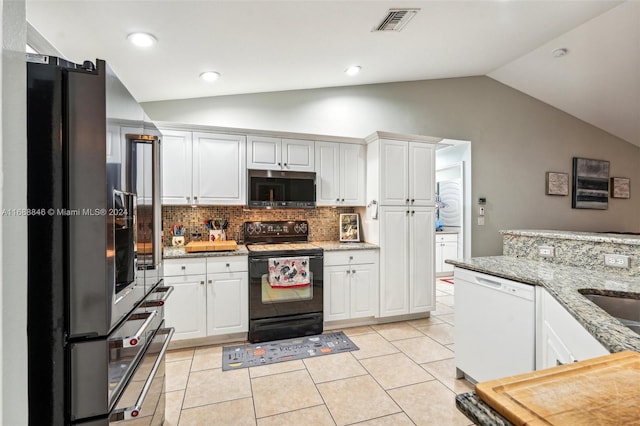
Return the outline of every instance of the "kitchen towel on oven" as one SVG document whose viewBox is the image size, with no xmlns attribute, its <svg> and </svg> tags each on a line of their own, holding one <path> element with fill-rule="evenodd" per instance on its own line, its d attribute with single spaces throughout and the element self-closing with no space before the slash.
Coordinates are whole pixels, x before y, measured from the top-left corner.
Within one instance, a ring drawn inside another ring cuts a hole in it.
<svg viewBox="0 0 640 426">
<path fill-rule="evenodd" d="M 269 258 L 268 279 L 269 285 L 274 288 L 290 288 L 305 287 L 310 284 L 308 269 L 309 261 L 309 257 L 287 257 L 285 258 Z"/>
</svg>

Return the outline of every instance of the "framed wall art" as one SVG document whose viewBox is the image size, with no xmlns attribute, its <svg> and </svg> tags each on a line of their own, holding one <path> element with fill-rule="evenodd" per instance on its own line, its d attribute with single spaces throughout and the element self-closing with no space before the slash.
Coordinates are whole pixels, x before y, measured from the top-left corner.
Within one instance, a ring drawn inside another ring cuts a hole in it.
<svg viewBox="0 0 640 426">
<path fill-rule="evenodd" d="M 599 209 L 603 210 L 608 208 L 609 186 L 609 161 L 589 159 L 574 157 L 573 161 L 572 208 L 589 209 Z"/>
<path fill-rule="evenodd" d="M 622 177 L 612 177 L 610 182 L 611 186 L 611 198 L 623 198 L 627 199 L 630 198 L 630 179 Z"/>
<path fill-rule="evenodd" d="M 340 214 L 340 242 L 360 242 L 359 223 L 359 215 L 356 213 L 349 213 L 345 214 Z"/>
<path fill-rule="evenodd" d="M 569 195 L 569 177 L 568 173 L 550 172 L 546 172 L 546 195 L 556 195 L 565 196 Z"/>
</svg>

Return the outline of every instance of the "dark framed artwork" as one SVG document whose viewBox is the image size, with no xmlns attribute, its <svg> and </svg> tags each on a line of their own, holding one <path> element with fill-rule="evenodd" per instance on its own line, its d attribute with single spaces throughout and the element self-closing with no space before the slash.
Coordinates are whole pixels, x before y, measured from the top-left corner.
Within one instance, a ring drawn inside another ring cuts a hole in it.
<svg viewBox="0 0 640 426">
<path fill-rule="evenodd" d="M 614 198 L 626 198 L 626 199 L 630 198 L 630 179 L 621 177 L 611 177 L 611 197 Z"/>
<path fill-rule="evenodd" d="M 550 172 L 546 172 L 546 195 L 556 195 L 565 196 L 569 195 L 569 177 L 568 173 Z"/>
<path fill-rule="evenodd" d="M 608 208 L 609 186 L 609 161 L 589 159 L 574 157 L 573 160 L 572 208 L 587 209 L 598 209 L 603 210 Z"/>
<path fill-rule="evenodd" d="M 359 215 L 356 213 L 351 213 L 347 214 L 340 214 L 340 242 L 356 242 L 360 241 L 359 232 Z"/>
</svg>

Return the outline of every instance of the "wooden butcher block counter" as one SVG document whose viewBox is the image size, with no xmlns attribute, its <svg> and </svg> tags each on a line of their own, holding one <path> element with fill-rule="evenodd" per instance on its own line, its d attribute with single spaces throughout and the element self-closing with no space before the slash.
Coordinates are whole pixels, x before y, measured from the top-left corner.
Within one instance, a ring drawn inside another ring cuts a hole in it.
<svg viewBox="0 0 640 426">
<path fill-rule="evenodd" d="M 640 424 L 640 352 L 626 351 L 557 367 L 476 384 L 476 392 L 481 399 L 515 425 L 621 425 Z"/>
</svg>

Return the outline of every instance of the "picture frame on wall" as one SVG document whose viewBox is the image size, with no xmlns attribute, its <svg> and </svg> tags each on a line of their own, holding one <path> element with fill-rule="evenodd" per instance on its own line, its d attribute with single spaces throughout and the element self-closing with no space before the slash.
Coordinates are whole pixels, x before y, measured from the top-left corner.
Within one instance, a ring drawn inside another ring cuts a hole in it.
<svg viewBox="0 0 640 426">
<path fill-rule="evenodd" d="M 546 195 L 554 195 L 565 196 L 569 195 L 569 177 L 568 173 L 552 172 L 546 172 Z"/>
<path fill-rule="evenodd" d="M 360 242 L 359 221 L 359 215 L 356 213 L 344 213 L 340 215 L 340 242 Z"/>
<path fill-rule="evenodd" d="M 630 199 L 630 179 L 622 177 L 611 177 L 611 198 L 615 198 Z"/>
<path fill-rule="evenodd" d="M 608 209 L 609 187 L 609 161 L 574 157 L 573 160 L 572 208 L 585 209 L 595 209 L 604 210 Z"/>
</svg>

